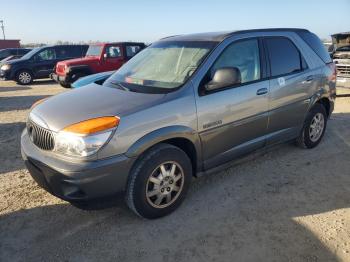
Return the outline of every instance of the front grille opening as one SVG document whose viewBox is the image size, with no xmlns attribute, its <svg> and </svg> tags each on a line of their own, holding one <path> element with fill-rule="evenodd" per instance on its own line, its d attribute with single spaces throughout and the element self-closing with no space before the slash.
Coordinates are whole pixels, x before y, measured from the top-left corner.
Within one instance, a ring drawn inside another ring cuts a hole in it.
<svg viewBox="0 0 350 262">
<path fill-rule="evenodd" d="M 27 123 L 27 131 L 29 136 L 31 140 L 35 145 L 41 149 L 49 151 L 54 149 L 54 137 L 51 131 L 44 128 L 40 126 L 29 120 Z"/>
</svg>

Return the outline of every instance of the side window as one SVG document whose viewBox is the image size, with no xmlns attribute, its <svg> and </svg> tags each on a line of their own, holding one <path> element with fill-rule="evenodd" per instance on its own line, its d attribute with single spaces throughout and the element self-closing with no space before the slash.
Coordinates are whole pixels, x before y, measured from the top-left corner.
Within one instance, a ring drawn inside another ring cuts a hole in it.
<svg viewBox="0 0 350 262">
<path fill-rule="evenodd" d="M 210 78 L 212 78 L 216 70 L 222 68 L 228 67 L 232 67 L 236 68 L 240 71 L 241 77 L 241 83 L 246 83 L 260 79 L 260 61 L 258 39 L 250 39 L 233 43 L 226 48 L 215 62 L 210 71 Z"/>
<path fill-rule="evenodd" d="M 35 60 L 38 61 L 45 61 L 52 60 L 56 59 L 56 54 L 54 48 L 48 48 L 40 52 L 35 56 Z"/>
<path fill-rule="evenodd" d="M 59 59 L 63 59 L 73 57 L 71 48 L 70 48 L 66 46 L 59 46 L 57 47 L 56 48 L 56 57 Z"/>
<path fill-rule="evenodd" d="M 108 46 L 106 49 L 107 58 L 114 58 L 121 57 L 121 50 L 119 46 Z"/>
<path fill-rule="evenodd" d="M 141 50 L 141 47 L 137 45 L 127 45 L 126 48 L 126 53 L 127 57 L 132 57 L 136 54 Z"/>
<path fill-rule="evenodd" d="M 300 52 L 293 43 L 289 39 L 282 37 L 277 37 L 275 38 L 266 38 L 265 41 L 268 50 L 269 60 L 270 60 L 271 74 L 272 77 L 288 74 L 301 71 L 307 67 L 305 60 L 301 56 Z"/>
</svg>

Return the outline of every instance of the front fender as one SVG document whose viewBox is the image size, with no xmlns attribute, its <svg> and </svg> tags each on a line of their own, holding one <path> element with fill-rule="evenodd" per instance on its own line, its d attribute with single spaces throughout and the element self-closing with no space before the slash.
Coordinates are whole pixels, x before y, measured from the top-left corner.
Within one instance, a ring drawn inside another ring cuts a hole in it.
<svg viewBox="0 0 350 262">
<path fill-rule="evenodd" d="M 197 159 L 197 167 L 201 167 L 200 163 L 202 158 L 201 153 L 201 146 L 200 139 L 198 133 L 194 130 L 185 126 L 177 126 L 170 126 L 161 128 L 154 131 L 144 136 L 138 140 L 131 146 L 129 148 L 125 154 L 129 157 L 136 157 L 140 155 L 153 146 L 157 144 L 165 141 L 171 139 L 182 138 L 188 140 L 193 144 L 196 151 Z"/>
</svg>

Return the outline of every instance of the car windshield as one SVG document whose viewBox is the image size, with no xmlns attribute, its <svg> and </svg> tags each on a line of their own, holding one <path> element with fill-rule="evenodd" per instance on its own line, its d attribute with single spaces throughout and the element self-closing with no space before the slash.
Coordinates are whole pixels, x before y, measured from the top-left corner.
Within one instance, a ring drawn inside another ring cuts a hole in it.
<svg viewBox="0 0 350 262">
<path fill-rule="evenodd" d="M 31 51 L 27 53 L 23 56 L 22 55 L 22 59 L 29 59 L 41 49 L 42 49 L 42 47 L 38 47 L 31 50 Z"/>
<path fill-rule="evenodd" d="M 100 56 L 101 52 L 103 47 L 100 45 L 90 45 L 87 51 L 86 56 Z"/>
<path fill-rule="evenodd" d="M 350 51 L 350 45 L 348 46 L 344 46 L 337 48 L 336 52 L 337 51 L 348 51 L 346 52 Z"/>
<path fill-rule="evenodd" d="M 215 46 L 216 42 L 193 41 L 161 41 L 150 46 L 139 53 L 134 57 L 107 80 L 104 85 L 111 86 L 115 86 L 123 89 L 124 87 L 129 90 L 137 92 L 152 92 L 151 89 L 157 92 L 167 92 L 171 89 L 176 88 L 184 84 L 187 80 L 195 71 L 213 47 Z"/>
</svg>

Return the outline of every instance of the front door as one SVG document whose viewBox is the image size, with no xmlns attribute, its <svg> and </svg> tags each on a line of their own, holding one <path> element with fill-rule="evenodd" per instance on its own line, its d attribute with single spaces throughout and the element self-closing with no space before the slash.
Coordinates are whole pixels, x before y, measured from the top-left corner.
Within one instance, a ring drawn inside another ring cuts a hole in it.
<svg viewBox="0 0 350 262">
<path fill-rule="evenodd" d="M 208 72 L 206 77 L 209 81 L 217 69 L 228 67 L 234 67 L 238 69 L 241 75 L 241 83 L 234 86 L 230 86 L 211 92 L 200 95 L 196 98 L 198 121 L 198 127 L 202 144 L 204 166 L 204 170 L 217 166 L 245 153 L 264 146 L 267 128 L 268 112 L 268 102 L 269 80 L 262 80 L 261 59 L 258 39 L 248 39 L 234 42 L 225 48 Z"/>
<path fill-rule="evenodd" d="M 55 49 L 53 48 L 45 48 L 45 49 L 41 51 L 37 54 L 34 56 L 33 67 L 33 71 L 36 78 L 43 78 L 48 77 L 52 73 L 55 66 L 57 62 Z"/>
<path fill-rule="evenodd" d="M 119 69 L 123 64 L 124 62 L 123 55 L 123 51 L 121 45 L 106 45 L 104 53 L 103 66 L 100 71 L 111 71 Z"/>
</svg>

